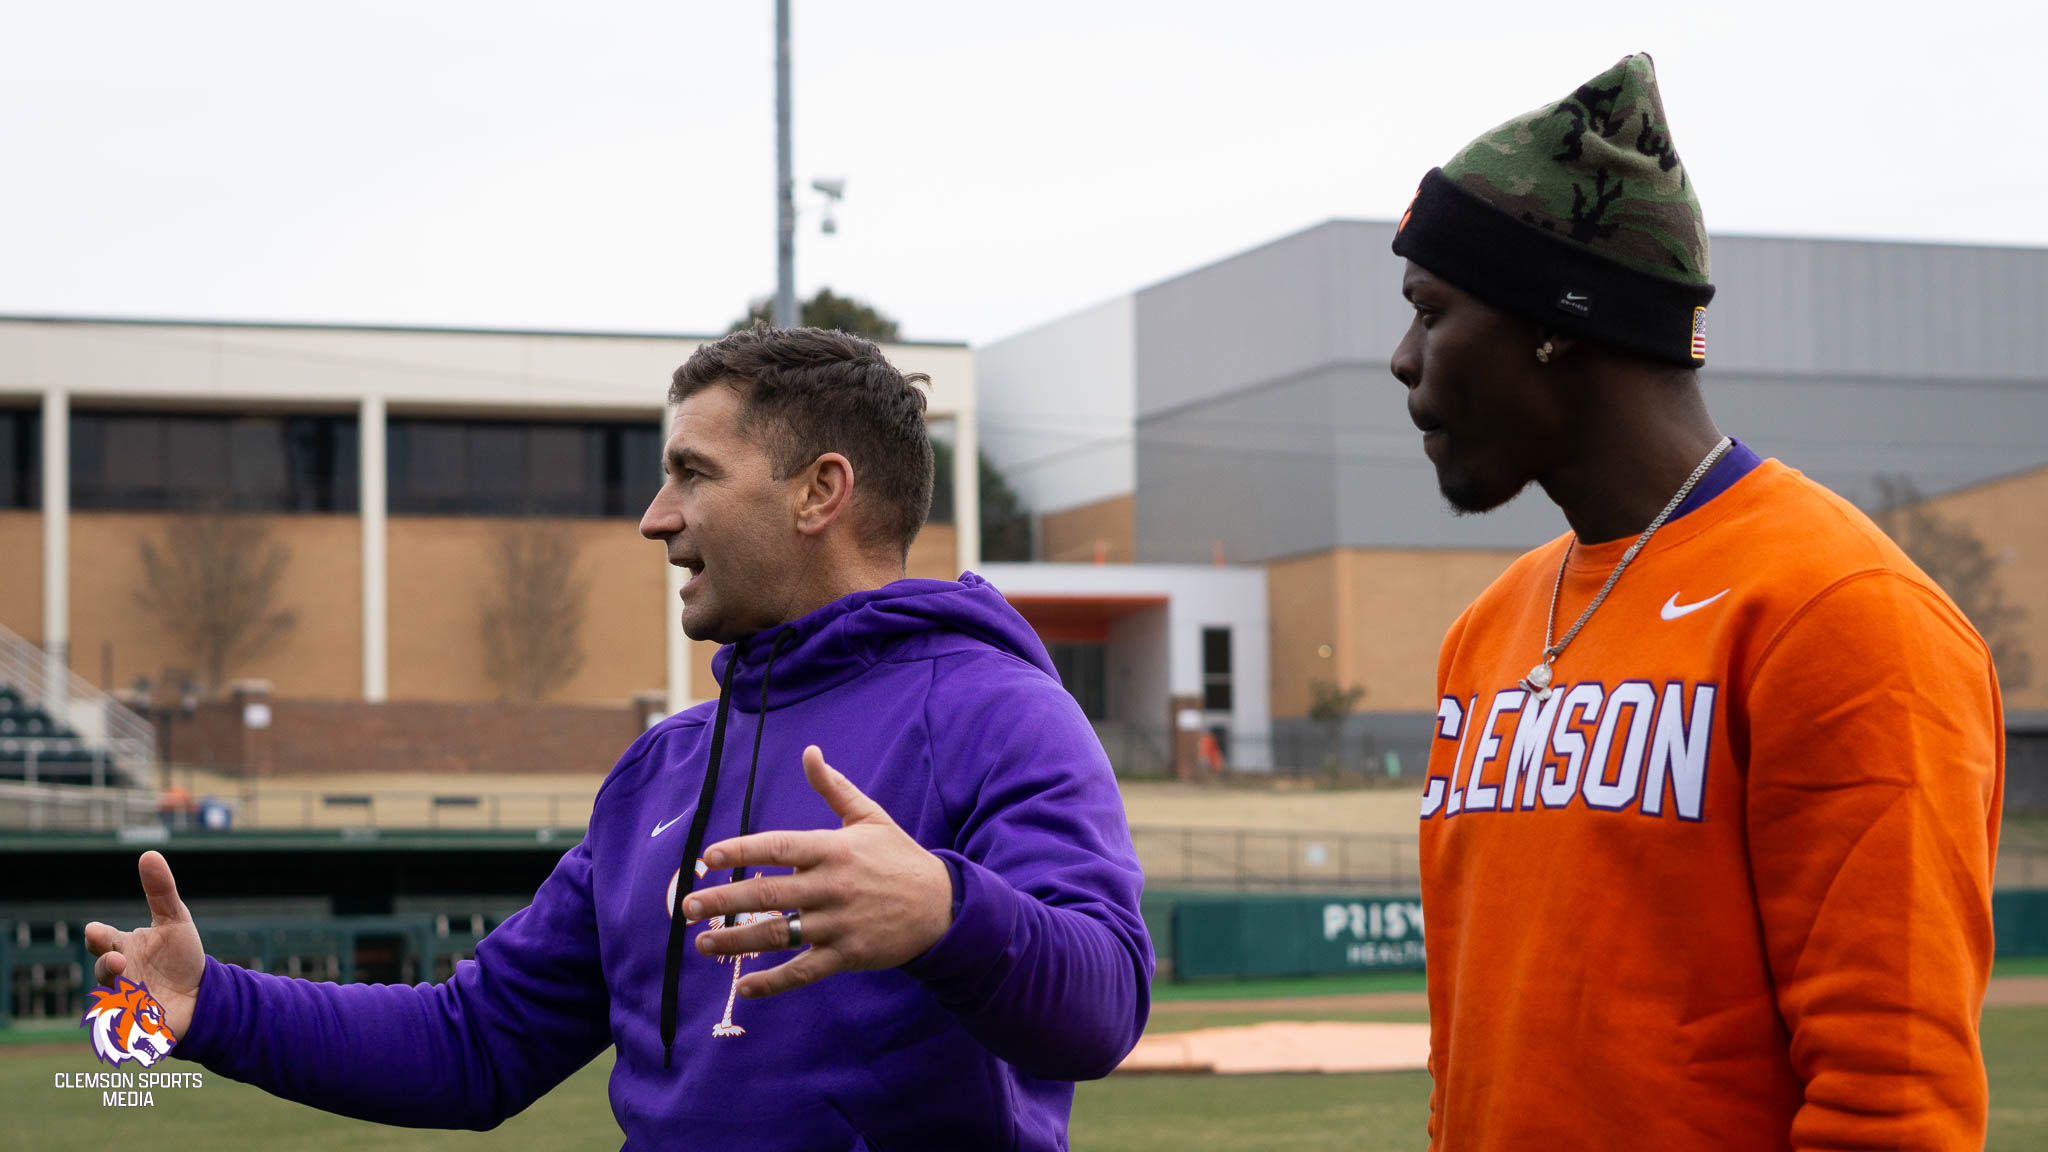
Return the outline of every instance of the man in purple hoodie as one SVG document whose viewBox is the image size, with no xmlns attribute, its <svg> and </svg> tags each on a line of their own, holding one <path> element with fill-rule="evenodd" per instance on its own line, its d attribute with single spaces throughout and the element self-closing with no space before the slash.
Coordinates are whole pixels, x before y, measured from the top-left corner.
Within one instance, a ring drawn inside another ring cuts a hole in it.
<svg viewBox="0 0 2048 1152">
<path fill-rule="evenodd" d="M 139 866 L 153 925 L 130 932 L 87 926 L 100 982 L 121 974 L 145 983 L 163 1006 L 177 1055 L 282 1096 L 346 1115 L 406 1126 L 492 1128 L 612 1045 L 618 1050 L 609 1095 L 629 1148 L 803 1149 L 1064 1148 L 1074 1081 L 1108 1074 L 1136 1042 L 1147 1017 L 1153 954 L 1139 914 L 1140 872 L 1106 755 L 1029 627 L 984 580 L 904 580 L 904 557 L 929 508 L 933 470 L 921 392 L 867 341 L 835 332 L 755 328 L 701 347 L 675 374 L 663 483 L 640 527 L 691 575 L 682 592 L 685 633 L 724 644 L 713 663 L 721 696 L 657 724 L 630 747 L 598 791 L 588 832 L 534 896 L 441 985 L 328 985 L 251 972 L 207 958 L 161 854 L 145 853 Z"/>
</svg>

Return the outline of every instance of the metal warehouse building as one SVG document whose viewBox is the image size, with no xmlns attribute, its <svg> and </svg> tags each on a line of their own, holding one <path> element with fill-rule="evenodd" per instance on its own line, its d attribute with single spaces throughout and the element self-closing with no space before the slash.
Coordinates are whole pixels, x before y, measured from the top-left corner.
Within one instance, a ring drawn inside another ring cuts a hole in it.
<svg viewBox="0 0 2048 1152">
<path fill-rule="evenodd" d="M 1375 748 L 1421 748 L 1433 700 L 1437 647 L 1446 625 L 1518 553 L 1566 530 L 1561 514 L 1536 491 L 1487 516 L 1455 517 L 1440 497 L 1388 362 L 1411 316 L 1397 289 L 1404 263 L 1391 254 L 1392 223 L 1331 221 L 976 350 L 982 445 L 1040 517 L 1040 554 L 1050 560 L 1249 564 L 1267 571 L 1270 701 L 1275 734 L 1302 725 L 1314 680 L 1365 687 L 1352 732 Z M 2048 661 L 2048 250 L 1722 236 L 1713 241 L 1706 398 L 1721 428 L 1868 507 L 1880 476 L 1910 480 L 1937 514 L 1972 529 L 1990 548 L 2006 598 L 2027 611 L 2018 636 L 2035 661 Z M 2005 699 L 2020 729 L 2048 709 L 2048 664 Z"/>
</svg>

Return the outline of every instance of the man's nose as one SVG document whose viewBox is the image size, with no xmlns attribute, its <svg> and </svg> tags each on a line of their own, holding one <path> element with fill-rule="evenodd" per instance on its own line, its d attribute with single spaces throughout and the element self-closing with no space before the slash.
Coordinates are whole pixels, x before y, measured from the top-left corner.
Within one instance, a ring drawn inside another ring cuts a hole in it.
<svg viewBox="0 0 2048 1152">
<path fill-rule="evenodd" d="M 639 531 L 643 537 L 652 540 L 663 540 L 678 533 L 682 528 L 680 506 L 674 501 L 666 498 L 666 492 L 659 492 L 651 501 L 640 522 Z"/>
<path fill-rule="evenodd" d="M 1420 351 L 1420 342 L 1418 338 L 1417 325 L 1411 324 L 1390 359 L 1390 371 L 1398 381 L 1411 390 L 1419 385 L 1421 372 Z"/>
</svg>

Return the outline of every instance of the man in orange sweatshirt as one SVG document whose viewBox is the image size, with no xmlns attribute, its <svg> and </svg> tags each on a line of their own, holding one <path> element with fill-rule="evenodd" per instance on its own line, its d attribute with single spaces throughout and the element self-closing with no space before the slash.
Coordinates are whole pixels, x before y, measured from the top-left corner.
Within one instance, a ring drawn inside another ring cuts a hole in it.
<svg viewBox="0 0 2048 1152">
<path fill-rule="evenodd" d="M 1440 651 L 1438 724 L 1422 806 L 1421 849 L 1432 1028 L 1433 1149 L 1981 1149 L 1988 1101 L 1977 1027 L 1992 954 L 1991 883 L 2004 771 L 2000 701 L 1988 649 L 1952 601 L 1856 508 L 1789 467 L 1722 436 L 1700 397 L 1710 285 L 1706 233 L 1646 56 L 1632 56 L 1563 98 L 1487 132 L 1424 180 L 1394 239 L 1415 318 L 1391 361 L 1446 497 L 1460 511 L 1488 511 L 1535 482 L 1562 510 L 1572 532 L 1522 557 L 1453 624 Z"/>
</svg>

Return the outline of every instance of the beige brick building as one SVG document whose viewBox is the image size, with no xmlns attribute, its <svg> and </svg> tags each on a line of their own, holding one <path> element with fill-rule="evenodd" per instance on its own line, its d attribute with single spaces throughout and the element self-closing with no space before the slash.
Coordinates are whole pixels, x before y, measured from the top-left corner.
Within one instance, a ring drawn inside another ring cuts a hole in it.
<svg viewBox="0 0 2048 1152">
<path fill-rule="evenodd" d="M 485 702 L 505 695 L 487 660 L 481 619 L 505 578 L 498 547 L 506 533 L 536 527 L 564 545 L 583 595 L 576 602 L 583 660 L 550 701 L 623 707 L 649 693 L 675 708 L 717 694 L 708 669 L 714 645 L 688 642 L 678 624 L 677 573 L 635 527 L 657 484 L 664 396 L 671 374 L 701 340 L 670 336 L 0 318 L 0 622 L 102 689 L 123 692 L 139 678 L 198 671 L 159 617 L 141 604 L 144 543 L 166 549 L 178 507 L 231 508 L 285 557 L 274 600 L 295 622 L 274 646 L 225 670 L 224 680 L 265 679 L 278 699 Z M 972 358 L 962 345 L 906 344 L 886 349 L 899 367 L 930 374 L 929 411 L 935 434 L 954 438 L 957 524 L 928 524 L 909 556 L 910 574 L 950 578 L 978 564 Z"/>
</svg>

